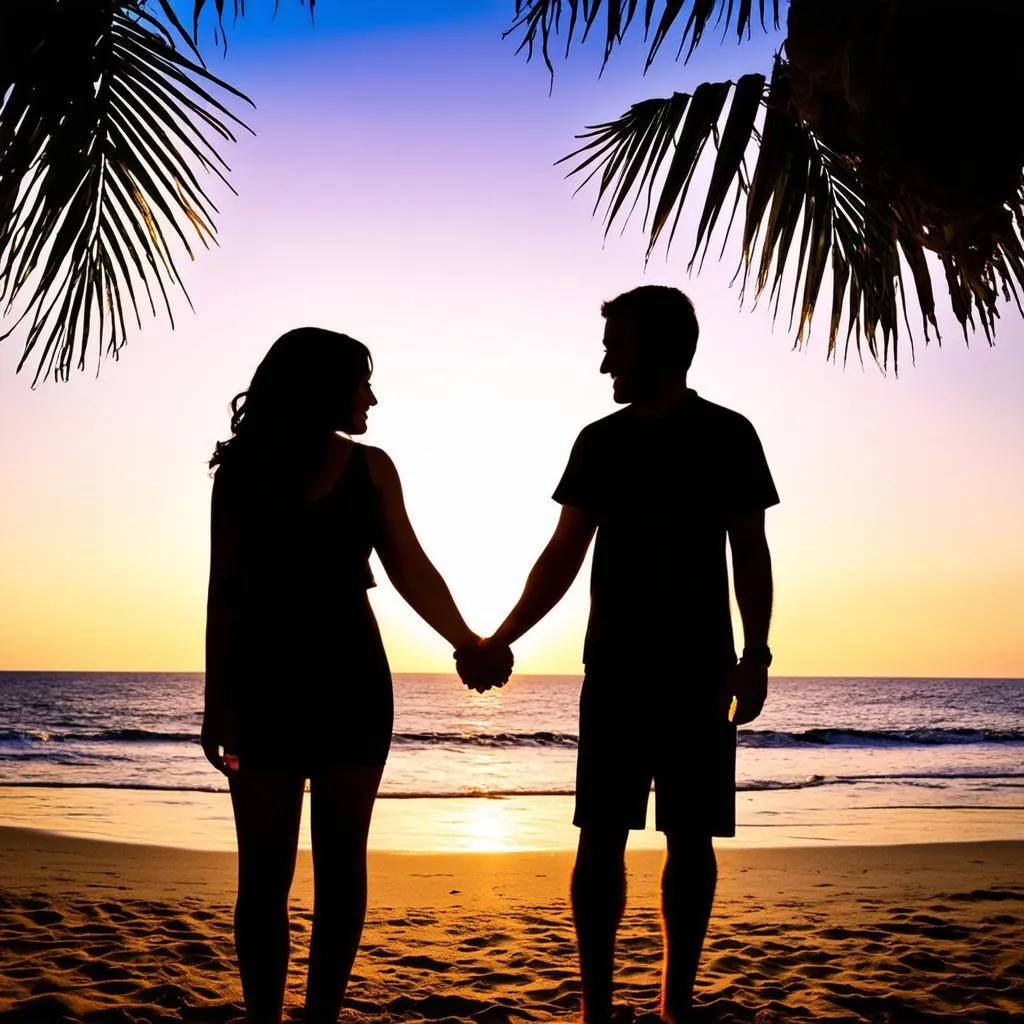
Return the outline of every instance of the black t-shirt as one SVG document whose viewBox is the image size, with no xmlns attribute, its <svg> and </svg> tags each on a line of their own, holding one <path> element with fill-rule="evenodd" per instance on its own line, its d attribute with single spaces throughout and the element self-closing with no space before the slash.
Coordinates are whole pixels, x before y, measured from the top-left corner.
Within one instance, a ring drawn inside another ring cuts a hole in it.
<svg viewBox="0 0 1024 1024">
<path fill-rule="evenodd" d="M 567 466 L 553 496 L 557 502 L 586 512 L 597 524 L 591 583 L 591 606 L 583 657 L 588 670 L 630 668 L 668 669 L 683 667 L 722 668 L 736 660 L 730 615 L 726 541 L 727 524 L 733 515 L 765 509 L 780 501 L 753 425 L 744 416 L 704 400 L 691 390 L 680 407 L 667 416 L 645 417 L 629 406 L 583 428 L 574 446 Z"/>
</svg>

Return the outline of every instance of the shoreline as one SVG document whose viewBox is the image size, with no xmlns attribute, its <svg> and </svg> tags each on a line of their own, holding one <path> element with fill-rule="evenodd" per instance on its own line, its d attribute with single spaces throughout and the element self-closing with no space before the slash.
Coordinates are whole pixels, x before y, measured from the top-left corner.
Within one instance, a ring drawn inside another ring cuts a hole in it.
<svg viewBox="0 0 1024 1024">
<path fill-rule="evenodd" d="M 718 891 L 698 984 L 698 1003 L 720 1024 L 762 1024 L 794 1018 L 825 1022 L 976 1022 L 1010 1024 L 1024 1016 L 1024 841 L 823 848 L 720 848 Z M 0 828 L 0 1016 L 6 1024 L 47 1022 L 227 1024 L 242 1014 L 230 934 L 236 863 L 233 854 L 64 837 L 24 829 Z M 565 1021 L 578 1015 L 579 986 L 568 892 L 572 855 L 569 851 L 517 853 L 403 853 L 374 851 L 369 854 L 369 910 L 343 1023 L 384 1024 L 429 1020 L 489 1024 Z M 657 902 L 661 854 L 654 850 L 628 850 L 629 895 L 619 943 L 616 1000 L 639 1014 L 656 1009 L 662 946 Z M 293 957 L 286 1004 L 293 1015 L 300 1005 L 311 914 L 311 858 L 302 851 L 292 891 Z"/>
<path fill-rule="evenodd" d="M 39 829 L 0 825 L 0 889 L 25 890 L 56 880 L 70 892 L 131 886 L 138 894 L 155 895 L 154 884 L 166 885 L 169 869 L 183 879 L 199 878 L 204 886 L 220 893 L 233 893 L 236 851 L 204 850 L 62 834 Z M 866 870 L 880 864 L 901 875 L 909 885 L 919 869 L 953 878 L 968 865 L 981 863 L 1020 864 L 1021 900 L 1024 904 L 1024 840 L 959 840 L 897 844 L 838 845 L 826 847 L 723 847 L 716 837 L 715 848 L 719 863 L 740 874 L 757 867 L 783 872 L 798 863 L 807 874 L 826 875 L 834 868 L 841 875 L 855 865 Z M 395 874 L 427 879 L 447 876 L 450 872 L 432 870 L 444 865 L 459 865 L 466 877 L 491 882 L 520 875 L 546 879 L 550 871 L 563 871 L 566 886 L 575 850 L 481 851 L 424 851 L 368 850 L 368 863 L 389 889 L 395 882 Z M 626 852 L 628 866 L 644 886 L 657 885 L 665 850 L 629 847 Z M 296 870 L 296 887 L 312 880 L 312 852 L 300 848 Z M 86 874 L 68 873 L 80 867 L 86 868 Z M 51 874 L 53 865 L 59 866 L 60 875 Z M 644 888 L 645 897 L 657 892 Z"/>
<path fill-rule="evenodd" d="M 737 793 L 737 836 L 717 841 L 720 849 L 904 845 L 955 842 L 1024 841 L 1024 808 L 916 805 L 868 806 L 858 802 L 839 807 L 816 789 Z M 234 851 L 235 843 L 230 800 L 226 792 L 191 792 L 78 787 L 0 787 L 0 827 L 32 828 L 50 833 L 191 850 Z M 369 839 L 371 851 L 410 851 L 419 853 L 572 851 L 579 835 L 572 824 L 573 798 L 568 796 L 460 797 L 391 799 L 383 796 L 376 801 Z M 656 793 L 649 804 L 648 829 L 630 833 L 630 847 L 661 851 L 664 838 L 652 829 Z M 300 831 L 300 848 L 309 849 L 309 800 L 305 800 Z"/>
</svg>

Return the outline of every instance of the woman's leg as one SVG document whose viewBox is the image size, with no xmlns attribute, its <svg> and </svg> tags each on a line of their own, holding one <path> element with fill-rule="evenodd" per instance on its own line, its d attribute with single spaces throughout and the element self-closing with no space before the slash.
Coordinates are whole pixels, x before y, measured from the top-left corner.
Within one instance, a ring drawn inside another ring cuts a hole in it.
<svg viewBox="0 0 1024 1024">
<path fill-rule="evenodd" d="M 244 770 L 230 777 L 238 850 L 238 893 L 235 911 L 235 940 L 248 1024 L 278 1024 L 281 1018 L 289 958 L 288 896 L 294 870 L 305 779 L 280 773 Z"/>
<path fill-rule="evenodd" d="M 314 872 L 314 917 L 310 948 L 305 1017 L 307 1024 L 335 1024 L 343 999 L 360 939 L 366 911 L 366 844 L 372 811 L 384 766 L 352 766 L 327 770 L 311 778 L 311 829 Z"/>
</svg>

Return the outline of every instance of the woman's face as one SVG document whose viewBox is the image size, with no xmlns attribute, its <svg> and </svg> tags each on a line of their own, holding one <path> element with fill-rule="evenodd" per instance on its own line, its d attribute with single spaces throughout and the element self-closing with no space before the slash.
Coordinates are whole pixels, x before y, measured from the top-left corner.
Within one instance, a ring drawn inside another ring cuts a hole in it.
<svg viewBox="0 0 1024 1024">
<path fill-rule="evenodd" d="M 364 434 L 367 429 L 367 415 L 369 409 L 377 404 L 377 400 L 373 392 L 370 382 L 370 374 L 368 373 L 360 379 L 353 402 L 351 434 Z"/>
</svg>

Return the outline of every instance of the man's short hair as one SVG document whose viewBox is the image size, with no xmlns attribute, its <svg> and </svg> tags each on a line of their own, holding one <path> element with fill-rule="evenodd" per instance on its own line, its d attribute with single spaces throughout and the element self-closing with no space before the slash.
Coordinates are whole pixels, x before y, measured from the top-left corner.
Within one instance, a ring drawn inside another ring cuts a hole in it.
<svg viewBox="0 0 1024 1024">
<path fill-rule="evenodd" d="M 606 318 L 613 316 L 628 318 L 634 328 L 637 338 L 646 351 L 654 357 L 660 367 L 685 371 L 689 369 L 694 355 L 699 334 L 699 327 L 692 301 L 677 288 L 659 285 L 639 286 L 601 304 L 601 315 Z"/>
</svg>

